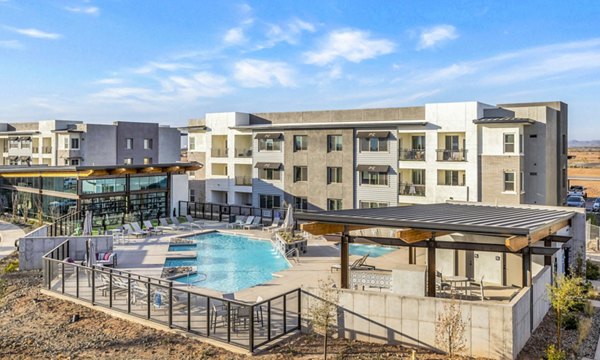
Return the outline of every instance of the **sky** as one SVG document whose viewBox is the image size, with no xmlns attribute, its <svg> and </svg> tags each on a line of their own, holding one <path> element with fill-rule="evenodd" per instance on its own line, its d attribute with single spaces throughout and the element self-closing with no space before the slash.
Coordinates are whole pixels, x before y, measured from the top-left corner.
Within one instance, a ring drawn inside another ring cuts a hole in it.
<svg viewBox="0 0 600 360">
<path fill-rule="evenodd" d="M 77 0 L 0 0 L 0 122 L 31 121 L 50 119 L 70 119 L 101 123 L 116 121 L 150 121 L 182 127 L 190 118 L 203 118 L 206 112 L 262 112 L 411 106 L 434 102 L 479 101 L 489 104 L 560 100 L 569 104 L 570 139 L 585 140 L 600 139 L 600 0 L 558 1 L 486 1 L 383 1 L 259 1 Z"/>
</svg>

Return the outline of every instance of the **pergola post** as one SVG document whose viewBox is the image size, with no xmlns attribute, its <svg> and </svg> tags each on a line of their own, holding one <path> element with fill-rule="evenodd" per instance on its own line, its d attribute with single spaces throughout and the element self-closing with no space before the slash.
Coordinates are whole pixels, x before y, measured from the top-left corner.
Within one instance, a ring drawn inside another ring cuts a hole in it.
<svg viewBox="0 0 600 360">
<path fill-rule="evenodd" d="M 552 266 L 552 257 L 551 255 L 547 255 L 545 256 L 544 257 L 544 265 L 547 266 Z M 549 239 L 544 239 L 544 247 L 552 247 L 552 241 Z"/>
<path fill-rule="evenodd" d="M 531 251 L 529 247 L 525 247 L 522 251 L 522 287 L 528 287 L 532 285 L 531 259 Z"/>
<path fill-rule="evenodd" d="M 409 256 L 408 263 L 412 265 L 416 264 L 416 248 L 412 246 L 411 245 L 408 249 L 408 254 Z"/>
<path fill-rule="evenodd" d="M 427 249 L 427 297 L 436 297 L 436 250 L 435 235 L 433 235 L 431 239 L 426 243 L 428 244 Z"/>
<path fill-rule="evenodd" d="M 341 240 L 340 254 L 341 260 L 341 288 L 345 289 L 349 289 L 349 235 L 348 226 L 344 226 L 344 229 L 342 233 Z"/>
</svg>

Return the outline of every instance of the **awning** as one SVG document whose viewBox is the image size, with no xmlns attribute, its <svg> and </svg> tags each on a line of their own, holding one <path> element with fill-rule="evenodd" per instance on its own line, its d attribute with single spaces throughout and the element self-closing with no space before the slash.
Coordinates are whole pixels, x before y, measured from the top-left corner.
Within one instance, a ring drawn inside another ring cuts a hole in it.
<svg viewBox="0 0 600 360">
<path fill-rule="evenodd" d="M 31 157 L 29 156 L 20 156 L 20 160 L 25 161 L 27 161 L 31 159 Z"/>
<path fill-rule="evenodd" d="M 20 137 L 20 140 L 23 141 L 31 141 L 31 137 L 30 136 L 26 136 L 24 137 Z"/>
<path fill-rule="evenodd" d="M 380 173 L 385 172 L 385 173 L 389 172 L 390 166 L 388 165 L 357 165 L 357 166 L 356 170 L 359 171 L 376 172 Z"/>
<path fill-rule="evenodd" d="M 257 135 L 256 133 L 255 139 L 269 139 L 278 140 L 281 138 L 283 134 L 281 133 L 258 133 Z"/>
<path fill-rule="evenodd" d="M 390 134 L 390 131 L 374 131 L 372 132 L 358 132 L 357 135 L 358 138 L 388 138 Z"/>
<path fill-rule="evenodd" d="M 17 160 L 19 157 L 20 156 L 9 156 L 9 160 Z"/>
<path fill-rule="evenodd" d="M 19 139 L 19 137 L 16 137 L 12 136 L 7 138 L 9 139 L 7 140 L 12 141 L 18 141 Z"/>
<path fill-rule="evenodd" d="M 258 162 L 257 164 L 256 162 L 255 168 L 262 169 L 273 169 L 278 170 L 281 168 L 282 164 L 280 163 L 274 163 Z"/>
</svg>

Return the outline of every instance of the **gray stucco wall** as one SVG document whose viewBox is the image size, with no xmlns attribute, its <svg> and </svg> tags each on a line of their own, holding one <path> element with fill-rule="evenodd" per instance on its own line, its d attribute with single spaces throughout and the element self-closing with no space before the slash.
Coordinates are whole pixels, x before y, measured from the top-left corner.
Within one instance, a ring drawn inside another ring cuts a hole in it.
<svg viewBox="0 0 600 360">
<path fill-rule="evenodd" d="M 82 165 L 111 165 L 120 164 L 123 162 L 117 160 L 117 127 L 113 125 L 85 124 L 85 133 L 81 134 L 81 152 L 84 160 Z"/>
<path fill-rule="evenodd" d="M 86 242 L 89 238 L 96 242 L 96 252 L 108 252 L 113 250 L 113 236 L 69 236 L 49 237 L 45 236 L 33 237 L 24 237 L 19 240 L 19 269 L 22 270 L 42 269 L 42 257 L 50 251 L 62 243 L 67 240 L 71 240 L 69 247 L 69 256 L 75 260 L 82 260 L 85 258 Z"/>
<path fill-rule="evenodd" d="M 125 158 L 133 158 L 133 164 L 143 164 L 145 156 L 153 159 L 154 164 L 158 162 L 159 136 L 158 124 L 148 123 L 122 122 L 114 122 L 117 126 L 117 163 L 122 164 Z M 152 149 L 144 149 L 144 139 L 149 138 L 153 139 L 153 145 Z M 126 138 L 133 138 L 133 149 L 126 149 Z"/>
<path fill-rule="evenodd" d="M 176 128 L 172 128 L 163 126 L 159 126 L 158 131 L 158 155 L 155 162 L 160 163 L 173 163 L 181 160 L 181 136 L 180 131 Z"/>
</svg>

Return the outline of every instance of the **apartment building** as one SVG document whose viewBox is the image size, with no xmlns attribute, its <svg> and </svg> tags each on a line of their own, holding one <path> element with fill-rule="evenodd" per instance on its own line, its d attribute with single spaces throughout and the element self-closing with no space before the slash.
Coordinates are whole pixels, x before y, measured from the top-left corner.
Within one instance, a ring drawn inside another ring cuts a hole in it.
<svg viewBox="0 0 600 360">
<path fill-rule="evenodd" d="M 120 121 L 109 124 L 88 124 L 81 121 L 49 120 L 48 121 L 13 123 L 0 123 L 0 147 L 3 151 L 0 165 L 36 165 L 63 166 L 133 164 L 173 163 L 180 160 L 180 133 L 178 129 L 151 123 L 126 122 Z"/>
<path fill-rule="evenodd" d="M 205 165 L 206 159 L 206 153 L 207 149 L 206 144 L 206 136 L 207 128 L 203 119 L 193 119 L 188 121 L 188 126 L 180 128 L 179 129 L 183 135 L 187 135 L 187 161 L 195 161 Z M 188 172 L 189 182 L 189 201 L 194 202 L 204 202 L 206 198 L 205 195 L 206 184 L 205 186 L 206 170 L 202 166 L 199 170 Z"/>
<path fill-rule="evenodd" d="M 566 184 L 568 108 L 564 102 L 551 102 L 491 105 L 473 101 L 456 103 L 435 103 L 418 106 L 394 108 L 270 113 L 207 113 L 201 136 L 205 137 L 205 198 L 207 202 L 247 205 L 268 208 L 291 203 L 302 209 L 337 209 L 394 206 L 399 204 L 436 203 L 453 200 L 507 204 L 530 204 L 563 205 L 567 190 Z"/>
</svg>

